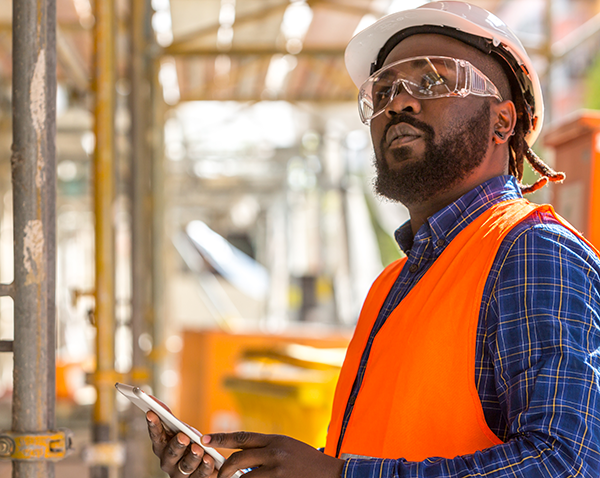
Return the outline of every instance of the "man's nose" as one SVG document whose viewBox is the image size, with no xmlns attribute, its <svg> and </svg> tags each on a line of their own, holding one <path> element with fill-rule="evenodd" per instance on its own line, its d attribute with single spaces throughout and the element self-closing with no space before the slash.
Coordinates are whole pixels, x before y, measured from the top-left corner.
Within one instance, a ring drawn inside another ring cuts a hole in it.
<svg viewBox="0 0 600 478">
<path fill-rule="evenodd" d="M 407 113 L 418 114 L 421 110 L 421 102 L 408 93 L 402 82 L 399 82 L 395 89 L 394 95 L 390 101 L 386 106 L 385 113 L 388 117 L 391 117 L 402 112 Z"/>
</svg>

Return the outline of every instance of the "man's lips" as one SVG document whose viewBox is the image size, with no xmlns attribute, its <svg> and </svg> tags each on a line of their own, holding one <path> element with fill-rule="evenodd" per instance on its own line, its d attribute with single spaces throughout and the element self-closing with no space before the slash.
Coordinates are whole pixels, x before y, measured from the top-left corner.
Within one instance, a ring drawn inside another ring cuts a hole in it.
<svg viewBox="0 0 600 478">
<path fill-rule="evenodd" d="M 423 132 L 406 123 L 399 123 L 389 128 L 386 134 L 386 142 L 388 147 L 401 146 L 411 142 L 423 136 Z"/>
</svg>

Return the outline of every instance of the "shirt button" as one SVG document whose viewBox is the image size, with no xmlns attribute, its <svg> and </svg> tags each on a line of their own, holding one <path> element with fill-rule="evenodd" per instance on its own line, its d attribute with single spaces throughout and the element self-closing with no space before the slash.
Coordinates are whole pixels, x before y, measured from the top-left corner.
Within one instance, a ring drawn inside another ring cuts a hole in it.
<svg viewBox="0 0 600 478">
<path fill-rule="evenodd" d="M 412 273 L 413 273 L 417 272 L 418 268 L 419 268 L 417 264 L 413 264 L 409 267 L 409 271 Z"/>
<path fill-rule="evenodd" d="M 443 246 L 445 243 L 445 239 L 441 238 L 436 241 L 436 245 L 439 247 Z"/>
</svg>

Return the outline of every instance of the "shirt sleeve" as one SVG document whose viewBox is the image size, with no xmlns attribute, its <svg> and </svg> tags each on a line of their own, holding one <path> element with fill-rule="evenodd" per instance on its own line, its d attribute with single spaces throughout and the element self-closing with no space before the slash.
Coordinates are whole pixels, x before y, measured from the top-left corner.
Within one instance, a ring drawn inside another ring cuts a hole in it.
<svg viewBox="0 0 600 478">
<path fill-rule="evenodd" d="M 501 412 L 508 425 L 506 442 L 476 453 L 449 459 L 434 457 L 421 462 L 410 462 L 403 459 L 348 459 L 341 475 L 345 478 L 378 478 L 382 477 L 419 478 L 489 477 L 493 478 L 526 477 L 564 478 L 573 476 L 597 478 L 600 474 L 600 262 L 589 247 L 560 225 L 538 223 L 522 231 L 511 243 L 507 253 L 501 259 L 496 281 L 492 285 L 490 300 L 484 319 L 487 323 L 486 352 L 490 354 Z"/>
</svg>

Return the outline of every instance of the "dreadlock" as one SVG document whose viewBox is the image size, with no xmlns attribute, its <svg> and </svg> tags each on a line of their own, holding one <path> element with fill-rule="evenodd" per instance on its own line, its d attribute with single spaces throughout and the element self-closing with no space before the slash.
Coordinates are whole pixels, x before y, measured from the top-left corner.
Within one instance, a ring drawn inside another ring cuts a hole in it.
<svg viewBox="0 0 600 478">
<path fill-rule="evenodd" d="M 535 192 L 545 186 L 549 181 L 554 182 L 561 182 L 566 178 L 565 173 L 555 171 L 546 164 L 529 146 L 525 139 L 526 134 L 529 130 L 529 115 L 521 98 L 518 95 L 515 99 L 515 105 L 517 109 L 517 123 L 512 137 L 509 142 L 509 173 L 517 178 L 522 193 L 527 194 Z M 531 185 L 523 185 L 521 182 L 523 175 L 524 162 L 525 158 L 541 178 Z"/>
</svg>

